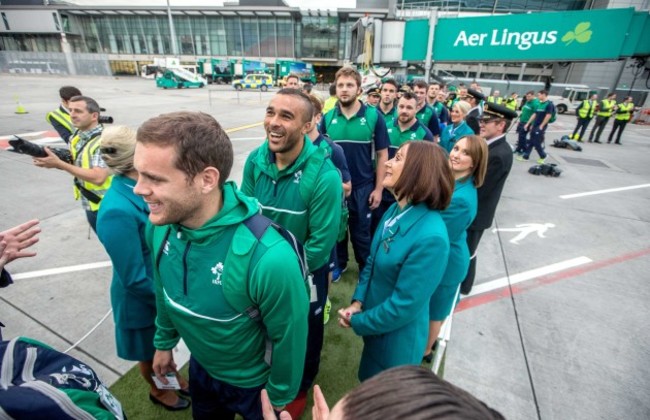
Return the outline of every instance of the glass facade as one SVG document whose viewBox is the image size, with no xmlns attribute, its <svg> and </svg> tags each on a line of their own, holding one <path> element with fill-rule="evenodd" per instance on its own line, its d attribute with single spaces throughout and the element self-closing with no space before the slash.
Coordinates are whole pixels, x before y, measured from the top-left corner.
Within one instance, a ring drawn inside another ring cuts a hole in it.
<svg viewBox="0 0 650 420">
<path fill-rule="evenodd" d="M 315 58 L 338 59 L 339 43 L 339 32 L 340 30 L 338 17 L 307 16 L 303 16 L 301 24 L 302 34 L 295 39 L 301 40 L 302 46 L 301 57 Z"/>
</svg>

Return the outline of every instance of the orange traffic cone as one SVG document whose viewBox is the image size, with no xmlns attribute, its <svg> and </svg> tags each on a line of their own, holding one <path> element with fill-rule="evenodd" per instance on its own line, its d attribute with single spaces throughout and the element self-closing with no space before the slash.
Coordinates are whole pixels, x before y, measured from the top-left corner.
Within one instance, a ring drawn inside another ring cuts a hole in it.
<svg viewBox="0 0 650 420">
<path fill-rule="evenodd" d="M 17 114 L 27 114 L 28 112 L 20 102 L 16 96 L 16 98 L 17 108 L 15 112 Z"/>
</svg>

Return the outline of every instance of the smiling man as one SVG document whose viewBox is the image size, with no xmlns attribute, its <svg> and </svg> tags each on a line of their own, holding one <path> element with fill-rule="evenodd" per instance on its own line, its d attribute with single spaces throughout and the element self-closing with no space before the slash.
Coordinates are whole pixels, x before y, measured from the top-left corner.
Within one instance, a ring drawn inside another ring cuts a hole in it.
<svg viewBox="0 0 650 420">
<path fill-rule="evenodd" d="M 318 372 L 324 332 L 324 307 L 328 292 L 329 259 L 338 237 L 343 190 L 340 175 L 325 149 L 314 145 L 307 135 L 312 129 L 314 108 L 310 99 L 306 94 L 294 89 L 281 89 L 271 100 L 267 107 L 264 122 L 267 139 L 263 145 L 250 153 L 244 168 L 242 192 L 257 199 L 261 206 L 263 214 L 292 232 L 304 246 L 311 278 L 311 301 L 308 319 L 309 328 L 303 380 L 296 401 L 288 409 L 295 418 L 304 410 L 307 392 Z"/>
<path fill-rule="evenodd" d="M 260 219 L 257 201 L 242 194 L 228 178 L 233 164 L 232 144 L 219 123 L 207 113 L 177 112 L 158 116 L 145 122 L 138 130 L 134 165 L 140 176 L 133 192 L 143 197 L 149 207 L 151 227 L 147 233 L 148 244 L 154 256 L 154 277 L 157 312 L 153 369 L 159 379 L 166 384 L 165 375 L 176 370 L 171 351 L 182 337 L 191 352 L 189 378 L 192 397 L 192 414 L 194 419 L 233 419 L 236 413 L 248 419 L 263 419 L 259 394 L 265 388 L 274 407 L 279 411 L 295 397 L 302 378 L 307 330 L 308 297 L 297 254 L 275 228 L 267 228 L 258 235 L 253 231 L 251 219 Z"/>
</svg>

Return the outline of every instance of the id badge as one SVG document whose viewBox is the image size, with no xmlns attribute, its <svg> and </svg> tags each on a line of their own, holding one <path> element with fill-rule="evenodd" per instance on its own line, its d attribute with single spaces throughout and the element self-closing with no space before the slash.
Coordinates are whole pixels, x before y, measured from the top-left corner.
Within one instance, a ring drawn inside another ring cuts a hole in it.
<svg viewBox="0 0 650 420">
<path fill-rule="evenodd" d="M 313 282 L 313 275 L 309 274 L 308 278 L 308 282 L 310 291 L 310 303 L 313 303 L 318 301 L 318 294 L 317 289 L 314 283 Z"/>
<path fill-rule="evenodd" d="M 99 394 L 101 403 L 114 415 L 116 419 L 120 420 L 124 420 L 122 407 L 120 402 L 112 395 L 104 385 L 100 385 L 95 391 Z"/>
</svg>

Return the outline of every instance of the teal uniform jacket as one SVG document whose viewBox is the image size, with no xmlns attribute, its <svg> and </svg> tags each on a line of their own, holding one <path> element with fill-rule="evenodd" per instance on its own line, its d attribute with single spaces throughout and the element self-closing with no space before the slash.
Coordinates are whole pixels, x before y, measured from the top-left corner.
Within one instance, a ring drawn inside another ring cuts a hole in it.
<svg viewBox="0 0 650 420">
<path fill-rule="evenodd" d="M 440 213 L 444 221 L 449 235 L 450 247 L 449 261 L 441 285 L 459 285 L 465 277 L 469 266 L 470 257 L 466 239 L 466 232 L 476 216 L 478 207 L 478 201 L 477 190 L 473 182 L 473 178 L 471 176 L 461 180 L 456 180 L 451 202 L 449 207 Z"/>
<path fill-rule="evenodd" d="M 474 135 L 474 132 L 464 120 L 457 126 L 451 123 L 445 127 L 445 129 L 442 133 L 440 143 L 439 145 L 449 153 L 453 148 L 456 142 L 463 137 L 470 135 Z"/>
<path fill-rule="evenodd" d="M 153 327 L 156 315 L 156 308 L 151 254 L 146 244 L 144 234 L 149 211 L 142 197 L 136 195 L 133 191 L 136 181 L 127 177 L 119 175 L 114 177 L 112 185 L 103 198 L 98 215 L 97 234 L 111 259 L 113 267 L 113 274 L 110 292 L 118 345 L 121 341 L 119 337 L 121 330 L 129 330 Z M 142 349 L 144 353 L 149 353 L 149 357 L 141 360 L 152 360 L 154 349 L 152 342 L 149 349 Z M 129 352 L 136 349 L 123 349 Z M 121 357 L 126 354 L 120 352 Z"/>
<path fill-rule="evenodd" d="M 252 241 L 252 235 L 238 229 L 241 223 L 259 212 L 257 201 L 241 193 L 232 181 L 227 181 L 222 188 L 223 205 L 220 211 L 199 228 L 190 229 L 178 224 L 155 226 L 149 224 L 146 234 L 147 244 L 153 249 L 157 312 L 154 345 L 158 350 L 172 350 L 182 338 L 198 363 L 215 379 L 240 388 L 251 388 L 264 385 L 273 404 L 279 406 L 290 402 L 295 398 L 301 382 L 306 351 L 309 299 L 295 252 L 286 240 L 274 229 L 268 229 L 258 242 Z M 244 313 L 244 308 L 231 306 L 235 295 L 226 296 L 224 282 L 235 288 L 234 281 L 260 311 L 260 320 L 254 320 Z M 248 277 L 234 279 L 228 274 L 241 268 L 242 257 L 251 252 L 254 246 L 254 252 L 249 262 Z M 272 362 L 270 366 L 264 359 L 269 340 L 272 346 Z M 234 259 L 226 258 L 231 248 Z"/>
<path fill-rule="evenodd" d="M 275 161 L 275 154 L 270 151 L 266 142 L 250 154 L 245 165 L 241 191 L 245 194 L 258 200 L 261 206 L 263 215 L 278 223 L 293 233 L 304 246 L 309 268 L 312 272 L 322 267 L 328 262 L 338 235 L 341 215 L 341 199 L 343 192 L 339 172 L 327 155 L 325 149 L 316 146 L 305 136 L 302 151 L 294 163 L 279 171 Z M 316 176 L 308 176 L 306 168 L 310 159 L 319 160 L 318 172 Z M 305 202 L 305 191 L 309 191 L 310 202 Z"/>
<path fill-rule="evenodd" d="M 419 365 L 427 342 L 429 323 L 429 299 L 444 275 L 449 255 L 449 239 L 446 227 L 439 211 L 429 209 L 423 203 L 405 208 L 400 218 L 388 229 L 384 229 L 386 221 L 396 216 L 399 209 L 397 202 L 387 210 L 378 227 L 371 246 L 371 252 L 352 299 L 362 302 L 363 311 L 352 316 L 351 325 L 354 331 L 364 339 L 364 347 L 358 374 L 361 382 L 384 370 L 401 365 Z"/>
</svg>

